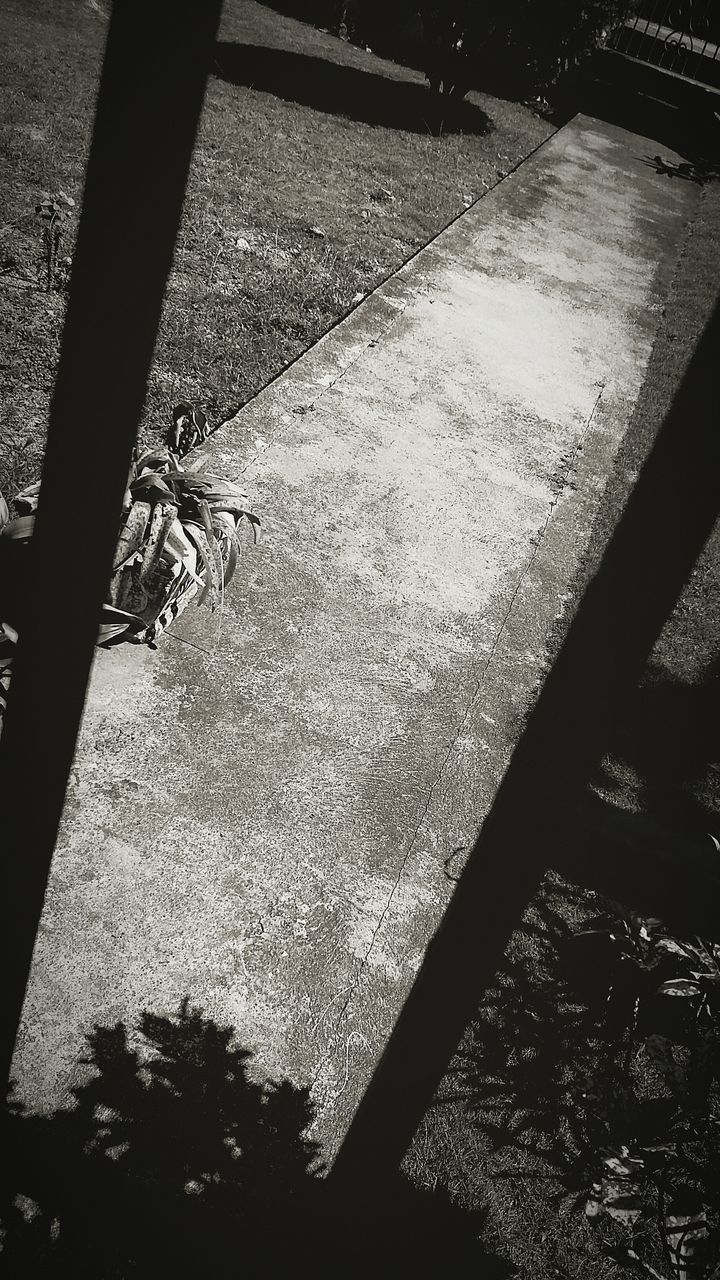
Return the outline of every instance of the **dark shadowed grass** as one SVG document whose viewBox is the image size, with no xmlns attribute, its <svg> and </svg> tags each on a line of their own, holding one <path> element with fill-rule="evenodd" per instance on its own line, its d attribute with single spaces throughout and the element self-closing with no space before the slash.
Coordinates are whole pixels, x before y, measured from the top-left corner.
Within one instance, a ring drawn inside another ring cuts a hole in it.
<svg viewBox="0 0 720 1280">
<path fill-rule="evenodd" d="M 289 102 L 309 106 L 315 110 L 378 126 L 409 132 L 482 135 L 492 130 L 492 122 L 478 104 L 463 100 L 443 116 L 438 114 L 438 103 L 432 100 L 425 83 L 396 77 L 392 72 L 395 68 L 389 63 L 390 74 L 348 65 L 331 57 L 260 45 L 220 41 L 216 51 L 215 74 L 234 84 L 268 92 Z"/>
<path fill-rule="evenodd" d="M 440 133 L 428 114 L 430 99 L 422 76 L 248 0 L 226 0 L 221 36 L 210 79 L 158 341 L 142 431 L 147 439 L 168 426 L 171 407 L 183 398 L 199 403 L 214 425 L 231 414 L 373 288 L 545 138 L 552 128 L 524 107 L 473 94 L 462 117 Z M 10 491 L 38 474 L 63 317 L 65 292 L 44 293 L 37 281 L 42 235 L 32 210 L 41 192 L 62 189 L 79 203 L 106 25 L 106 5 L 97 0 L 7 0 L 0 15 L 3 57 L 0 171 L 4 199 L 0 222 L 0 488 Z M 72 254 L 72 218 L 59 257 Z"/>
</svg>

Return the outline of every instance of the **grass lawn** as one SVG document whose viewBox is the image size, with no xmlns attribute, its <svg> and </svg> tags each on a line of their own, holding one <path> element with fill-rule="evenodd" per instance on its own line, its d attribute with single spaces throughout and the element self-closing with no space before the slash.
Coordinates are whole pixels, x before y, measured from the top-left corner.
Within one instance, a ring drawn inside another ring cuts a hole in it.
<svg viewBox="0 0 720 1280">
<path fill-rule="evenodd" d="M 594 1228 L 578 1203 L 586 1158 L 599 1148 L 586 1095 L 587 1080 L 607 1051 L 597 1024 L 570 981 L 562 959 L 570 932 L 604 907 L 602 900 L 551 874 L 512 937 L 492 990 L 488 990 L 406 1158 L 406 1172 L 418 1188 L 446 1187 L 459 1207 L 487 1210 L 484 1238 L 491 1253 L 508 1262 L 523 1277 L 610 1280 L 625 1274 L 608 1256 L 604 1246 L 619 1242 L 619 1228 L 607 1218 Z M 717 639 L 720 634 L 720 529 L 717 525 L 653 651 L 644 675 L 609 747 L 594 787 L 612 803 L 683 831 L 720 833 L 720 773 L 717 732 L 720 686 Z M 719 295 L 716 266 L 720 249 L 720 182 L 705 187 L 698 216 L 688 232 L 639 402 L 607 490 L 570 610 L 591 577 Z M 635 1063 L 640 1089 L 652 1089 L 652 1067 L 640 1057 Z M 667 1275 L 668 1268 L 656 1254 L 652 1263 Z"/>
<path fill-rule="evenodd" d="M 141 430 L 146 439 L 168 428 L 172 405 L 187 398 L 205 410 L 213 426 L 228 417 L 392 271 L 544 140 L 552 128 L 526 107 L 473 94 L 456 130 L 436 136 L 426 122 L 430 100 L 422 76 L 248 0 L 226 0 L 216 62 L 211 72 Z M 41 192 L 62 190 L 79 204 L 107 20 L 101 0 L 5 0 L 0 17 L 4 53 L 0 166 L 4 203 L 0 224 L 0 285 L 4 294 L 0 333 L 0 488 L 9 496 L 38 475 L 64 311 L 65 287 L 48 294 L 38 282 L 42 233 L 33 209 Z M 59 257 L 72 254 L 72 225 Z"/>
</svg>

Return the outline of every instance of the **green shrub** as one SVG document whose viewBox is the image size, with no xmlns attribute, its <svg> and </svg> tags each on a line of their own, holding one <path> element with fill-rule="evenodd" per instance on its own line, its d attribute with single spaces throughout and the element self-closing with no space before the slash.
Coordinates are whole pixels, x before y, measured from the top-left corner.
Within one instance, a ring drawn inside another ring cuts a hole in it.
<svg viewBox="0 0 720 1280">
<path fill-rule="evenodd" d="M 623 0 L 510 0 L 491 4 L 478 0 L 426 0 L 420 6 L 425 35 L 425 71 L 432 88 L 444 96 L 460 98 L 471 88 L 500 91 L 512 96 L 522 97 L 545 92 L 576 70 L 602 37 L 623 15 L 627 6 Z"/>
</svg>

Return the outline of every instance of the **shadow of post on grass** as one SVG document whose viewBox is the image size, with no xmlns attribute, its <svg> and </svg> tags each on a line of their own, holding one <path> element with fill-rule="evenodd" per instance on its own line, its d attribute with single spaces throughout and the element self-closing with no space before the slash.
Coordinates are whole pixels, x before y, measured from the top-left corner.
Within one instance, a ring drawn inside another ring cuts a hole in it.
<svg viewBox="0 0 720 1280">
<path fill-rule="evenodd" d="M 654 822 L 676 831 L 686 831 L 691 839 L 702 839 L 705 833 L 720 834 L 720 819 L 715 808 L 714 789 L 708 786 L 708 774 L 718 770 L 717 756 L 720 745 L 717 726 L 720 721 L 720 659 L 709 663 L 696 681 L 675 679 L 661 661 L 651 662 L 643 680 L 628 697 L 623 712 L 608 739 L 606 756 L 596 773 L 594 783 L 618 804 L 631 804 Z"/>
<path fill-rule="evenodd" d="M 494 1176 L 561 1177 L 569 1172 L 588 1148 L 588 1109 L 583 1103 L 584 1074 L 602 1063 L 603 1049 L 591 1008 L 577 997 L 562 961 L 572 935 L 567 914 L 589 908 L 576 888 L 550 875 L 518 926 L 492 983 L 487 987 L 434 1103 L 435 1107 L 459 1106 L 484 1137 Z M 500 1165 L 492 1158 L 499 1153 L 503 1157 Z M 599 985 L 608 975 L 596 974 Z M 513 1158 L 519 1156 L 520 1172 Z"/>
<path fill-rule="evenodd" d="M 445 132 L 484 135 L 490 131 L 492 123 L 488 115 L 477 105 L 465 100 L 450 106 L 439 105 L 427 86 L 409 79 L 400 79 L 288 49 L 220 41 L 216 46 L 211 73 L 229 83 L 255 89 L 310 108 L 376 126 L 421 133 Z"/>
</svg>

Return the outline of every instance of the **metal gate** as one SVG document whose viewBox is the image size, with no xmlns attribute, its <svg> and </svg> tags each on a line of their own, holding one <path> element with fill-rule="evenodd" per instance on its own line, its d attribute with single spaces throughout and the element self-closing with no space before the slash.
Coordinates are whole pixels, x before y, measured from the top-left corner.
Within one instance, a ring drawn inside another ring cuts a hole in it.
<svg viewBox="0 0 720 1280">
<path fill-rule="evenodd" d="M 707 86 L 720 89 L 720 0 L 636 0 L 630 5 L 623 22 L 607 37 L 606 46 L 618 52 L 671 73 Z"/>
</svg>

